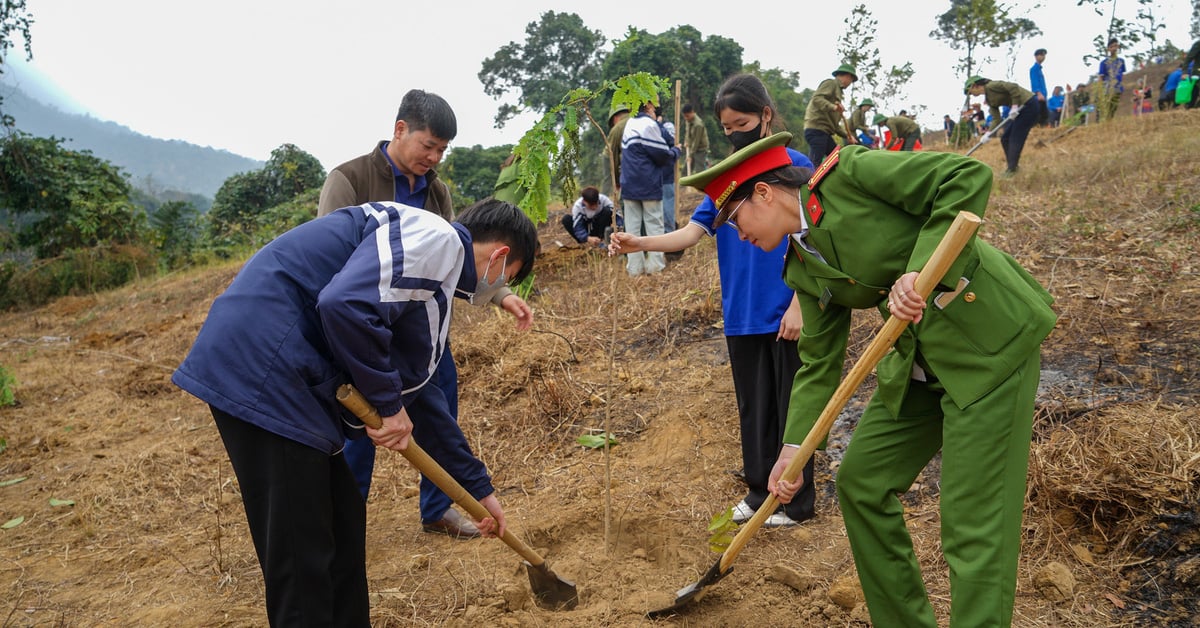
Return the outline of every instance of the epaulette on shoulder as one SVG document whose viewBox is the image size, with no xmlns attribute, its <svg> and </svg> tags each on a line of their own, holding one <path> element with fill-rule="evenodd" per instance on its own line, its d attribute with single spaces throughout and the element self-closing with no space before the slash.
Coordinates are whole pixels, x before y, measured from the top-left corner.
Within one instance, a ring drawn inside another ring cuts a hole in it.
<svg viewBox="0 0 1200 628">
<path fill-rule="evenodd" d="M 837 165 L 839 158 L 839 153 L 840 147 L 835 147 L 833 151 L 826 157 L 816 169 L 811 176 L 808 183 L 808 188 L 813 191 L 823 178 L 826 175 Z"/>
</svg>

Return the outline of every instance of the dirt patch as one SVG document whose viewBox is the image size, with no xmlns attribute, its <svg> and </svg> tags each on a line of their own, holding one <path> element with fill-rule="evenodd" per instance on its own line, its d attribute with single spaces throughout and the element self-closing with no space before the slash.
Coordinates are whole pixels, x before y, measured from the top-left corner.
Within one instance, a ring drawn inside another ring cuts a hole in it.
<svg viewBox="0 0 1200 628">
<path fill-rule="evenodd" d="M 579 584 L 580 606 L 566 613 L 536 608 L 517 554 L 495 540 L 456 541 L 420 532 L 415 473 L 399 455 L 380 455 L 370 504 L 368 565 L 374 626 L 516 626 L 747 625 L 865 626 L 868 621 L 833 490 L 833 473 L 874 382 L 870 377 L 836 422 L 829 449 L 817 456 L 818 517 L 795 530 L 760 530 L 734 563 L 734 570 L 681 616 L 652 622 L 643 613 L 672 603 L 677 589 L 697 581 L 718 558 L 707 544 L 709 519 L 742 497 L 736 410 L 720 318 L 720 294 L 712 240 L 706 239 L 659 275 L 629 279 L 617 259 L 555 242 L 563 240 L 552 212 L 538 263 L 534 331 L 516 334 L 509 319 L 491 309 L 457 307 L 451 343 L 460 368 L 462 429 L 491 471 L 513 530 L 546 557 L 553 571 Z M 1197 616 L 1200 423 L 1194 404 L 1200 343 L 1199 235 L 1200 139 L 1192 133 L 1200 114 L 1189 110 L 1089 126 L 1038 149 L 1032 141 L 1057 132 L 1035 129 L 1018 178 L 997 181 L 982 237 L 1015 254 L 1055 295 L 1060 324 L 1045 343 L 1014 626 L 1194 626 Z M 0 409 L 0 522 L 24 519 L 0 534 L 4 626 L 127 625 L 264 626 L 262 582 L 229 463 L 205 406 L 169 385 L 169 375 L 189 348 L 211 302 L 239 269 L 233 262 L 91 296 L 63 299 L 35 311 L 0 314 L 0 363 L 15 376 L 18 405 Z M 949 583 L 940 553 L 937 460 L 903 496 L 909 526 L 940 621 L 948 619 Z M 876 313 L 856 314 L 851 360 L 880 325 Z M 608 454 L 579 446 L 577 437 L 604 430 L 618 439 Z M 999 169 L 1004 162 L 994 143 L 974 154 Z"/>
</svg>

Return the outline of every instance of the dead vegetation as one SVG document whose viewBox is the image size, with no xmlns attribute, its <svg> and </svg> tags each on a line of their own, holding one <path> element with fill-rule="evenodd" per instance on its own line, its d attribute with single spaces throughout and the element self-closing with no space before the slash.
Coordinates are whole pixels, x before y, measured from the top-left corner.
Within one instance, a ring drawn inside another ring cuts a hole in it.
<svg viewBox="0 0 1200 628">
<path fill-rule="evenodd" d="M 832 488 L 832 475 L 872 381 L 848 405 L 818 461 L 818 517 L 796 530 L 761 530 L 737 559 L 735 570 L 683 616 L 650 623 L 642 613 L 663 606 L 714 562 L 705 531 L 709 518 L 741 497 L 737 418 L 720 321 L 720 295 L 712 241 L 706 239 L 659 275 L 629 279 L 616 260 L 562 242 L 554 216 L 543 232 L 533 332 L 520 334 L 494 309 L 456 308 L 452 345 L 460 371 L 462 427 L 493 475 L 512 528 L 580 588 L 580 607 L 556 614 L 533 606 L 518 557 L 500 542 L 459 542 L 419 532 L 415 474 L 400 456 L 380 455 L 369 510 L 368 567 L 375 625 L 625 626 L 630 625 L 866 625 L 866 618 Z M 1200 421 L 1194 404 L 1200 340 L 1200 279 L 1195 258 L 1200 222 L 1200 113 L 1179 111 L 1090 125 L 1061 138 L 1059 130 L 1035 129 L 1016 179 L 997 179 L 981 236 L 1015 255 L 1054 293 L 1060 323 L 1045 344 L 1014 625 L 1022 626 L 1193 626 L 1197 620 L 1200 579 Z M 15 375 L 17 406 L 0 408 L 0 523 L 24 517 L 20 524 L 0 531 L 1 626 L 107 625 L 264 626 L 261 581 L 231 470 L 206 408 L 168 384 L 169 374 L 188 349 L 210 304 L 238 269 L 233 264 L 181 274 L 107 293 L 63 299 L 38 310 L 0 315 L 0 362 Z M 939 553 L 936 460 L 904 497 L 913 536 L 940 619 L 946 623 L 950 586 Z M 880 320 L 866 311 L 856 318 L 853 352 L 863 349 Z M 619 439 L 608 455 L 576 444 L 580 435 L 603 431 Z M 974 155 L 1002 170 L 999 147 L 993 142 Z"/>
</svg>

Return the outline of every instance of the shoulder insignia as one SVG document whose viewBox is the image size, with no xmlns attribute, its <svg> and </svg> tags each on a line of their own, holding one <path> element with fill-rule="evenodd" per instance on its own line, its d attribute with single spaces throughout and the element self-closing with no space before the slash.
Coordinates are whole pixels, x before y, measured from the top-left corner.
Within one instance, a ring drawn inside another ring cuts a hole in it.
<svg viewBox="0 0 1200 628">
<path fill-rule="evenodd" d="M 808 216 L 808 221 L 810 226 L 818 226 L 820 221 L 823 216 L 823 208 L 815 192 L 810 192 L 809 198 L 805 205 Z"/>
<path fill-rule="evenodd" d="M 833 151 L 826 157 L 816 169 L 811 176 L 808 183 L 808 188 L 813 191 L 825 175 L 833 169 L 837 165 L 839 158 L 839 153 L 840 147 L 835 147 Z"/>
</svg>

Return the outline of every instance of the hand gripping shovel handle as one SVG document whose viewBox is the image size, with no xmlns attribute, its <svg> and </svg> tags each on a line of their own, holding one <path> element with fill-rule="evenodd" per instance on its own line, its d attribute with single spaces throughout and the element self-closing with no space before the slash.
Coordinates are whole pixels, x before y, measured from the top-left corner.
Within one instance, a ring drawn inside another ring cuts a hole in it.
<svg viewBox="0 0 1200 628">
<path fill-rule="evenodd" d="M 888 319 L 840 384 L 781 476 L 785 481 L 792 482 L 801 474 L 804 465 L 827 435 L 837 417 L 858 387 L 880 360 L 891 348 L 909 322 L 893 316 Z M 914 289 L 926 300 L 982 222 L 981 218 L 971 212 L 960 212 L 917 277 Z M 721 574 L 726 571 L 751 537 L 776 508 L 778 501 L 772 493 L 755 514 L 739 531 L 719 561 Z"/>
<path fill-rule="evenodd" d="M 500 539 L 525 559 L 530 583 L 539 606 L 555 610 L 572 609 L 578 604 L 578 593 L 574 584 L 554 574 L 539 554 L 510 532 L 506 530 Z M 491 516 L 485 507 L 477 500 L 419 446 L 411 437 L 408 446 L 400 452 L 407 460 L 477 521 Z M 377 429 L 382 426 L 382 420 L 377 411 L 358 390 L 349 384 L 344 384 L 338 388 L 336 395 L 338 400 L 368 426 Z"/>
<path fill-rule="evenodd" d="M 454 501 L 466 510 L 477 521 L 491 516 L 490 512 L 416 443 L 411 437 L 407 448 L 399 452 L 416 468 Z M 356 388 L 349 384 L 343 384 L 337 391 L 337 399 L 368 426 L 378 430 L 382 426 L 382 420 L 377 411 Z M 534 566 L 540 566 L 545 562 L 534 550 L 506 530 L 501 539 L 514 550 Z"/>
</svg>

